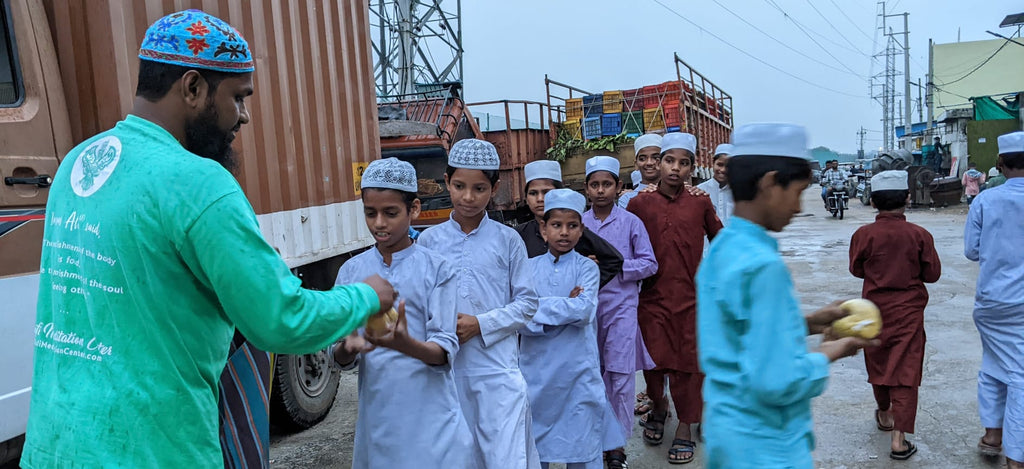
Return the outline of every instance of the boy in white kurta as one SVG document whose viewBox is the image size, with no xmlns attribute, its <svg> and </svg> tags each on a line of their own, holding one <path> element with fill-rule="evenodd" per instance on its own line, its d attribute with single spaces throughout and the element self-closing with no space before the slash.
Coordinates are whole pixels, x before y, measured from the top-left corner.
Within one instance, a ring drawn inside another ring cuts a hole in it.
<svg viewBox="0 0 1024 469">
<path fill-rule="evenodd" d="M 625 442 L 605 393 L 599 362 L 596 319 L 599 276 L 597 264 L 573 250 L 583 231 L 582 217 L 586 201 L 582 195 L 568 189 L 555 189 L 546 195 L 544 223 L 541 229 L 549 245 L 549 253 L 528 260 L 538 293 L 538 308 L 531 321 L 522 331 L 520 364 L 529 388 L 533 411 L 533 428 L 543 466 L 553 462 L 566 463 L 569 469 L 603 468 L 602 451 L 622 447 Z"/>
<path fill-rule="evenodd" d="M 451 364 L 459 348 L 456 332 L 455 277 L 453 266 L 438 253 L 413 243 L 408 233 L 410 221 L 418 215 L 421 206 L 416 198 L 417 182 L 414 168 L 409 163 L 388 158 L 372 162 L 364 172 L 361 183 L 364 211 L 368 227 L 377 242 L 375 247 L 352 258 L 341 267 L 336 281 L 341 285 L 372 274 L 378 274 L 400 289 L 399 316 L 391 331 L 362 330 L 331 349 L 336 361 L 354 366 L 356 354 L 367 349 L 366 340 L 379 347 L 363 353 L 359 362 L 359 417 L 357 421 L 353 455 L 353 468 L 439 468 L 466 467 L 471 438 L 460 407 Z"/>
<path fill-rule="evenodd" d="M 457 333 L 462 347 L 454 362 L 456 381 L 463 412 L 472 433 L 474 445 L 468 468 L 538 468 L 539 460 L 531 428 L 531 417 L 526 385 L 519 367 L 518 330 L 527 324 L 537 308 L 537 299 L 527 262 L 525 245 L 516 231 L 486 217 L 486 206 L 498 188 L 498 169 L 500 164 L 496 150 L 489 142 L 473 139 L 458 141 L 451 149 L 445 179 L 454 206 L 451 220 L 423 231 L 417 243 L 441 253 L 456 266 L 456 288 L 454 293 L 458 315 Z"/>
</svg>

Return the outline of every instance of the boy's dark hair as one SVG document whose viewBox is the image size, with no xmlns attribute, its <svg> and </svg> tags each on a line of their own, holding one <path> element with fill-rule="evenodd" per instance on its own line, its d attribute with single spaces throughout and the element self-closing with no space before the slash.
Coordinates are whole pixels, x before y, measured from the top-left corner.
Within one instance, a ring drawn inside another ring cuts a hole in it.
<svg viewBox="0 0 1024 469">
<path fill-rule="evenodd" d="M 478 170 L 484 173 L 485 177 L 489 180 L 490 184 L 493 186 L 498 182 L 499 178 L 499 171 L 493 170 Z M 445 172 L 449 179 L 450 180 L 455 172 L 458 168 L 453 167 L 448 165 Z"/>
<path fill-rule="evenodd" d="M 167 95 L 174 83 L 178 81 L 188 70 L 196 70 L 208 84 L 210 88 L 211 97 L 219 85 L 224 79 L 237 74 L 197 68 L 190 68 L 142 59 L 139 66 L 138 83 L 135 96 L 141 97 L 151 102 L 158 101 Z"/>
<path fill-rule="evenodd" d="M 559 211 L 563 211 L 570 212 L 579 216 L 579 213 L 574 210 L 559 208 L 555 208 L 557 209 L 546 210 L 542 218 L 543 221 L 546 222 L 548 221 L 552 212 Z M 581 222 L 582 222 L 582 217 L 579 217 Z"/>
<path fill-rule="evenodd" d="M 776 171 L 776 183 L 784 188 L 794 181 L 811 180 L 811 169 L 810 164 L 807 160 L 800 158 L 752 155 L 733 156 L 727 164 L 728 183 L 732 190 L 734 201 L 751 201 L 755 199 L 758 191 L 758 182 L 767 172 Z"/>
<path fill-rule="evenodd" d="M 546 180 L 551 181 L 555 189 L 561 189 L 565 187 L 562 181 L 560 181 L 548 178 L 537 178 L 527 182 L 524 188 L 524 193 L 528 192 L 530 184 L 535 181 L 540 180 Z"/>
<path fill-rule="evenodd" d="M 367 188 L 361 190 L 361 201 L 365 195 L 366 191 L 392 191 L 400 194 L 405 205 L 406 204 L 407 212 L 412 210 L 413 203 L 418 197 L 416 193 L 387 188 Z"/>
<path fill-rule="evenodd" d="M 713 163 L 714 162 L 723 157 L 727 157 L 730 155 L 723 153 L 718 153 L 720 154 L 715 154 L 712 159 Z"/>
<path fill-rule="evenodd" d="M 976 163 L 972 162 L 969 162 L 968 165 L 969 168 L 973 168 L 977 167 Z"/>
<path fill-rule="evenodd" d="M 887 211 L 896 210 L 905 207 L 909 191 L 907 190 L 884 190 L 880 191 L 872 191 L 870 195 L 871 201 L 879 211 Z"/>
<path fill-rule="evenodd" d="M 604 172 L 609 172 L 612 176 L 615 182 L 618 183 L 620 182 L 620 178 L 618 174 L 612 173 L 610 171 L 606 171 Z M 591 173 L 586 175 L 585 180 L 585 184 L 589 184 L 592 175 L 598 171 L 595 171 Z"/>
<path fill-rule="evenodd" d="M 1006 169 L 1017 170 L 1024 169 L 1024 152 L 1012 152 L 1010 153 L 1004 153 L 999 156 L 1002 158 L 1003 168 Z"/>
<path fill-rule="evenodd" d="M 694 153 L 686 149 L 679 148 L 675 148 L 680 150 L 684 151 L 683 152 L 690 161 L 690 164 L 693 165 L 695 164 L 695 157 Z M 659 155 L 662 159 L 667 151 L 662 151 Z M 667 150 L 670 151 L 673 149 L 669 149 L 671 150 Z"/>
</svg>

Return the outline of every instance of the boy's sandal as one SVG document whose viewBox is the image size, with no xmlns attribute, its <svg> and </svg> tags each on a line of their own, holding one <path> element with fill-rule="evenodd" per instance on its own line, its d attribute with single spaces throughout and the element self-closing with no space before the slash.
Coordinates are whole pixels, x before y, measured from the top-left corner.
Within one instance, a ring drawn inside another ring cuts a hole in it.
<svg viewBox="0 0 1024 469">
<path fill-rule="evenodd" d="M 658 416 L 656 416 L 653 411 L 647 414 L 647 419 L 642 422 L 641 426 L 644 430 L 642 435 L 645 442 L 650 445 L 656 446 L 662 443 L 664 435 L 664 428 L 668 413 L 667 411 Z"/>
<path fill-rule="evenodd" d="M 674 439 L 671 447 L 668 453 L 668 461 L 672 464 L 686 464 L 693 461 L 695 454 L 695 444 L 692 440 Z M 685 453 L 689 453 L 688 457 L 680 457 L 678 456 Z"/>
<path fill-rule="evenodd" d="M 890 451 L 890 458 L 896 460 L 908 460 L 911 456 L 917 452 L 917 448 L 909 441 L 903 441 L 907 445 L 907 449 L 902 451 Z"/>
<path fill-rule="evenodd" d="M 894 429 L 894 425 L 890 424 L 891 425 L 885 425 L 882 423 L 881 416 L 882 410 L 876 409 L 875 414 L 875 419 L 877 428 L 882 431 L 891 431 Z"/>
<path fill-rule="evenodd" d="M 1002 449 L 1002 445 L 990 445 L 984 442 L 984 438 L 979 440 L 978 449 L 981 454 L 985 456 L 993 457 L 997 456 L 1001 453 Z"/>
<path fill-rule="evenodd" d="M 636 400 L 637 402 L 641 402 L 645 401 L 649 399 L 647 393 L 645 392 L 640 392 L 636 394 Z"/>
<path fill-rule="evenodd" d="M 626 454 L 622 451 L 616 450 L 612 450 L 605 453 L 605 461 L 607 464 L 608 469 L 628 469 L 628 465 L 626 461 Z"/>
<path fill-rule="evenodd" d="M 651 411 L 653 406 L 652 401 L 648 399 L 645 399 L 641 401 L 639 399 L 634 408 L 634 415 L 642 415 L 647 413 Z"/>
<path fill-rule="evenodd" d="M 643 427 L 646 423 L 650 414 L 653 413 L 653 409 L 652 409 L 642 415 L 638 422 L 641 427 Z M 672 418 L 672 413 L 667 411 L 666 410 L 666 414 L 668 418 Z"/>
</svg>

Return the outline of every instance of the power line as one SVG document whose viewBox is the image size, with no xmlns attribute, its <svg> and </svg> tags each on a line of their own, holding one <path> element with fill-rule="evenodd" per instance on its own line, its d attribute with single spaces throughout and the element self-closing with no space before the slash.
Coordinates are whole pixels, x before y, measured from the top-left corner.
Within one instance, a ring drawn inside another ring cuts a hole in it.
<svg viewBox="0 0 1024 469">
<path fill-rule="evenodd" d="M 850 51 L 869 58 L 872 56 L 856 48 L 852 48 L 846 45 L 832 39 L 830 36 L 820 33 L 798 21 L 783 9 L 773 0 L 765 0 L 769 5 L 778 10 L 783 14 L 785 18 L 789 20 L 799 27 L 803 28 L 807 31 L 811 32 L 836 46 L 845 50 Z"/>
<path fill-rule="evenodd" d="M 804 27 L 795 21 L 793 21 L 794 25 L 808 37 L 813 42 L 827 54 L 851 73 L 863 79 L 867 79 L 867 77 L 856 72 L 839 59 L 810 35 Z M 791 19 L 791 17 L 772 0 L 766 0 L 771 4 L 781 11 L 785 17 Z"/>
<path fill-rule="evenodd" d="M 869 40 L 873 40 L 873 38 L 861 29 L 859 25 L 850 18 L 834 0 L 829 0 L 841 14 L 863 35 Z"/>
<path fill-rule="evenodd" d="M 942 83 L 943 86 L 950 85 L 958 82 L 966 78 L 977 71 L 985 65 L 1001 51 L 1010 41 L 1005 41 L 995 52 L 973 69 L 966 74 L 955 80 L 948 82 Z"/>
<path fill-rule="evenodd" d="M 811 6 L 814 11 L 817 12 L 820 17 L 825 20 L 828 25 L 843 39 L 853 47 L 856 48 L 856 45 L 851 41 L 814 5 L 810 0 L 806 0 L 806 3 Z"/>
<path fill-rule="evenodd" d="M 845 73 L 849 70 L 844 70 L 819 60 L 800 51 L 792 47 L 778 39 L 774 36 L 764 31 L 754 24 L 748 21 L 727 7 L 717 0 L 711 0 L 716 4 L 749 26 L 776 42 L 790 50 L 814 62 L 837 71 Z"/>
<path fill-rule="evenodd" d="M 709 35 L 730 47 L 762 64 L 794 79 L 812 86 L 841 95 L 857 98 L 866 98 L 862 95 L 858 95 L 838 90 L 812 82 L 776 66 L 736 46 L 684 16 L 664 3 L 660 0 L 651 0 L 693 26 L 697 29 Z"/>
</svg>

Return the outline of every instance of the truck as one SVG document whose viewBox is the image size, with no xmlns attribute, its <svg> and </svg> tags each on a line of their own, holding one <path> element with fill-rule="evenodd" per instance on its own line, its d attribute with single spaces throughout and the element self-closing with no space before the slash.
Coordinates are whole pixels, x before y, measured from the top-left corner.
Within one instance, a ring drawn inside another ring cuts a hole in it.
<svg viewBox="0 0 1024 469">
<path fill-rule="evenodd" d="M 79 142 L 114 125 L 129 112 L 135 91 L 139 44 L 148 25 L 165 15 L 184 8 L 200 8 L 231 23 L 249 40 L 256 59 L 255 94 L 248 105 L 253 122 L 243 128 L 235 142 L 242 164 L 236 175 L 255 210 L 264 236 L 309 289 L 330 289 L 340 264 L 371 244 L 357 193 L 361 171 L 380 154 L 368 7 L 365 2 L 311 2 L 226 0 L 215 2 L 196 0 L 1 0 L 0 11 L 0 139 L 5 143 L 0 153 L 0 294 L 4 299 L 0 323 L 0 463 L 18 456 L 28 417 L 40 259 L 48 187 L 64 155 Z M 276 356 L 271 403 L 271 421 L 284 428 L 304 428 L 322 419 L 333 405 L 339 374 L 329 367 L 326 352 L 302 356 Z"/>
</svg>

